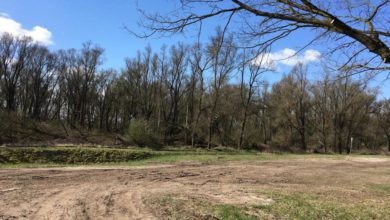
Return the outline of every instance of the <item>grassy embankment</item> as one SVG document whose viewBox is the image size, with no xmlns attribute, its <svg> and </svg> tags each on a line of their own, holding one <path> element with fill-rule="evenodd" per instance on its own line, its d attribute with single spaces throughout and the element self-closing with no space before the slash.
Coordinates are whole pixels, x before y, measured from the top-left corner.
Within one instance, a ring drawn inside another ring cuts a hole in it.
<svg viewBox="0 0 390 220">
<path fill-rule="evenodd" d="M 85 147 L 70 147 L 4 147 L 0 148 L 0 167 L 16 167 L 51 167 L 74 166 L 113 166 L 117 165 L 121 166 L 136 165 L 158 164 L 165 163 L 174 163 L 186 161 L 216 162 L 246 160 L 264 160 L 308 158 L 316 157 L 321 158 L 329 158 L 340 159 L 346 157 L 341 155 L 335 154 L 321 155 L 323 154 L 285 154 L 263 153 L 255 151 L 250 151 L 238 150 L 227 148 L 220 148 L 209 150 L 205 149 L 181 148 L 168 148 L 160 151 L 156 151 L 145 148 L 107 148 Z"/>
</svg>

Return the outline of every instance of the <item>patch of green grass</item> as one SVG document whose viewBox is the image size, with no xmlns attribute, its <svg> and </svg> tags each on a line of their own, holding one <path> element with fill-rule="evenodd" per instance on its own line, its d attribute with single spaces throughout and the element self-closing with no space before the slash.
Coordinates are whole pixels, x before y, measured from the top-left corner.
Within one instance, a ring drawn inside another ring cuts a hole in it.
<svg viewBox="0 0 390 220">
<path fill-rule="evenodd" d="M 175 151 L 158 151 L 152 152 L 152 157 L 143 160 L 131 161 L 127 162 L 129 163 L 111 164 L 112 165 L 127 165 L 134 166 L 156 164 L 168 164 L 186 162 L 190 161 L 208 163 L 213 164 L 222 162 L 233 161 L 262 161 L 275 160 L 292 159 L 317 158 L 332 158 L 336 159 L 341 158 L 337 155 L 330 155 L 326 156 L 322 155 L 304 154 L 300 155 L 296 154 L 277 154 L 269 153 L 249 152 L 243 151 L 239 153 L 236 152 L 231 154 L 224 152 L 220 153 L 212 150 L 210 151 L 203 150 L 199 151 Z"/>
<path fill-rule="evenodd" d="M 375 184 L 370 186 L 372 187 L 372 188 L 379 193 L 380 193 L 384 194 L 383 193 L 387 195 L 390 195 L 390 184 Z"/>
<path fill-rule="evenodd" d="M 262 159 L 261 155 L 228 155 L 206 154 L 192 154 L 190 153 L 186 155 L 182 155 L 172 154 L 174 155 L 167 154 L 161 155 L 157 154 L 150 158 L 143 160 L 135 161 L 131 161 L 127 164 L 130 165 L 136 165 L 159 164 L 164 164 L 177 163 L 189 161 L 193 161 L 209 163 L 215 163 L 227 161 L 233 161 L 248 160 L 246 161 L 255 160 L 262 160 Z"/>
<path fill-rule="evenodd" d="M 154 213 L 156 215 L 165 219 L 178 220 L 183 220 L 181 219 L 189 220 L 208 219 L 207 217 L 213 216 L 209 210 L 209 203 L 203 201 L 188 197 L 184 197 L 176 195 L 163 195 L 156 197 L 152 197 L 145 199 L 144 203 L 148 205 Z"/>
<path fill-rule="evenodd" d="M 183 197 L 179 195 L 166 195 L 154 198 L 151 203 L 154 210 L 162 216 L 172 219 L 200 219 L 205 216 L 212 216 L 222 220 L 237 220 L 274 219 L 299 219 L 306 220 L 329 219 L 351 220 L 366 219 L 390 219 L 390 210 L 387 202 L 380 202 L 369 200 L 355 200 L 352 198 L 344 201 L 340 201 L 330 195 L 318 195 L 303 193 L 293 193 L 269 191 L 262 191 L 263 194 L 274 200 L 273 203 L 265 205 L 242 205 L 238 206 L 223 204 L 217 204 L 194 197 Z"/>
<path fill-rule="evenodd" d="M 364 202 L 360 201 L 342 202 L 318 196 L 301 193 L 284 194 L 272 192 L 273 193 L 268 193 L 270 198 L 272 198 L 275 202 L 270 205 L 256 206 L 255 209 L 259 209 L 274 216 L 279 219 L 279 218 L 312 220 L 321 219 L 349 219 L 353 220 L 360 219 L 389 219 L 390 211 L 383 205 L 375 203 Z"/>
<path fill-rule="evenodd" d="M 221 204 L 216 204 L 209 201 L 205 201 L 198 198 L 190 197 L 185 197 L 178 195 L 165 195 L 146 199 L 145 203 L 152 207 L 152 208 L 158 216 L 162 216 L 169 219 L 208 219 L 233 220 L 256 220 L 257 218 L 246 213 L 245 207 L 239 207 L 231 205 Z"/>
<path fill-rule="evenodd" d="M 217 212 L 219 219 L 224 220 L 254 220 L 258 219 L 254 216 L 253 216 L 246 214 L 245 213 L 241 208 L 235 206 L 229 205 L 217 205 Z"/>
</svg>

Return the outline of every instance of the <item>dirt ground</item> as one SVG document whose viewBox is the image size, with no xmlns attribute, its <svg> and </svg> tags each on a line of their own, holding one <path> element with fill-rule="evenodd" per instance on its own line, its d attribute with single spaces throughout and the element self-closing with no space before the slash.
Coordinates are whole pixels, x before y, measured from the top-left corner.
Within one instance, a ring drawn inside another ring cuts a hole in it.
<svg viewBox="0 0 390 220">
<path fill-rule="evenodd" d="M 371 185 L 390 183 L 390 160 L 360 157 L 339 160 L 314 158 L 306 159 L 264 161 L 249 161 L 214 163 L 189 162 L 171 165 L 158 165 L 139 167 L 77 168 L 4 169 L 0 169 L 0 219 L 141 219 L 171 219 L 165 213 L 148 204 L 148 198 L 166 195 L 175 195 L 185 197 L 195 197 L 201 200 L 221 204 L 260 204 L 264 205 L 271 204 L 274 200 L 258 192 L 265 189 L 283 191 L 310 192 L 318 194 L 332 194 L 337 197 L 344 197 L 380 199 L 369 190 Z"/>
</svg>

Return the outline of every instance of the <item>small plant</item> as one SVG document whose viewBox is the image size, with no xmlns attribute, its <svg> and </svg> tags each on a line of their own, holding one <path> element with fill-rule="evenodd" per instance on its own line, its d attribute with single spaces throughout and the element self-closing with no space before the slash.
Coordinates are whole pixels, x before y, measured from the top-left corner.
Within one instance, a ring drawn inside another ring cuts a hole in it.
<svg viewBox="0 0 390 220">
<path fill-rule="evenodd" d="M 157 150 L 162 148 L 162 145 L 158 136 L 148 125 L 147 121 L 139 119 L 136 119 L 131 121 L 128 129 L 126 135 L 130 141 L 140 147 L 149 147 Z"/>
</svg>

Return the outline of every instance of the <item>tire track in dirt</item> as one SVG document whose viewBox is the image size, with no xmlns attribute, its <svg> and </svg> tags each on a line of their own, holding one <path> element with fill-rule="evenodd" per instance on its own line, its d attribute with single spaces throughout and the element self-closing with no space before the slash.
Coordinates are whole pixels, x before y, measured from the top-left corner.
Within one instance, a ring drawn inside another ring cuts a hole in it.
<svg viewBox="0 0 390 220">
<path fill-rule="evenodd" d="M 344 183 L 350 187 L 352 183 L 357 185 L 353 187 L 360 187 L 362 183 L 351 182 L 351 177 L 345 175 L 346 167 L 342 164 L 348 164 L 348 173 L 354 173 L 354 179 L 358 178 L 369 183 L 384 183 L 390 181 L 390 177 L 386 175 L 380 175 L 374 180 L 368 180 L 361 168 L 390 173 L 390 161 L 371 162 L 343 160 L 309 160 L 252 162 L 241 162 L 218 164 L 184 164 L 165 166 L 144 167 L 113 169 L 80 169 L 59 168 L 51 169 L 9 169 L 0 171 L 0 219 L 30 219 L 34 220 L 51 219 L 158 219 L 162 218 L 145 202 L 148 198 L 169 195 L 175 195 L 190 198 L 197 198 L 210 202 L 236 205 L 245 204 L 271 204 L 272 200 L 260 194 L 258 189 L 274 187 L 302 189 L 306 190 L 308 185 L 318 188 L 322 186 L 325 191 L 335 189 L 328 186 L 330 177 L 338 179 L 338 184 Z M 361 191 L 353 191 L 357 194 Z"/>
<path fill-rule="evenodd" d="M 125 188 L 122 186 L 118 186 L 114 187 L 106 184 L 87 184 L 79 186 L 73 187 L 68 187 L 44 200 L 40 202 L 39 209 L 28 218 L 34 220 L 47 219 L 51 220 L 70 219 L 156 219 L 147 211 L 142 202 L 143 191 L 138 189 L 137 187 L 129 186 Z"/>
</svg>

